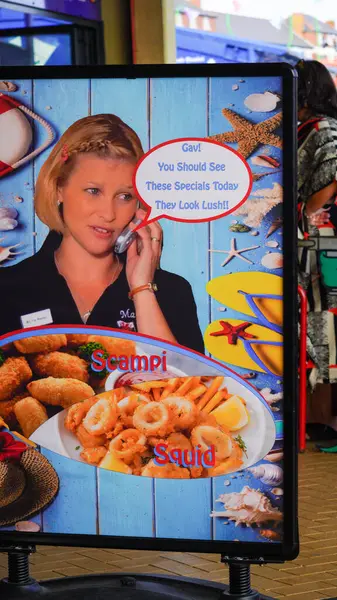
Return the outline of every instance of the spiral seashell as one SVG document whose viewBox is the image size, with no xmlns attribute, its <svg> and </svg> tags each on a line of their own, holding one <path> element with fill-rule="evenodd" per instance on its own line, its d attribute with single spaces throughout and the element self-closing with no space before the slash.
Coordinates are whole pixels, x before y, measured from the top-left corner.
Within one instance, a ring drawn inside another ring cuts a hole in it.
<svg viewBox="0 0 337 600">
<path fill-rule="evenodd" d="M 17 218 L 18 212 L 15 208 L 11 207 L 0 207 L 0 219 L 8 218 L 15 219 Z"/>
<path fill-rule="evenodd" d="M 17 227 L 18 223 L 15 219 L 9 218 L 3 218 L 1 219 L 0 220 L 0 231 L 7 231 L 15 229 Z"/>
<path fill-rule="evenodd" d="M 283 479 L 283 472 L 282 468 L 276 465 L 272 464 L 264 464 L 256 467 L 249 468 L 248 471 L 252 473 L 255 478 L 260 480 L 267 485 L 271 485 L 276 486 L 282 483 Z"/>
</svg>

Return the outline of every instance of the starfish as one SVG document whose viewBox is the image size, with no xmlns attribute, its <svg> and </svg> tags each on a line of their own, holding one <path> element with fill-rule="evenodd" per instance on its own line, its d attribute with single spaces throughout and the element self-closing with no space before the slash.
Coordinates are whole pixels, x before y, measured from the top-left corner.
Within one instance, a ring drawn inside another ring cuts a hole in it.
<svg viewBox="0 0 337 600">
<path fill-rule="evenodd" d="M 246 215 L 248 216 L 244 219 L 245 224 L 254 227 L 261 225 L 262 220 L 271 210 L 273 208 L 283 201 L 283 187 L 278 183 L 275 182 L 272 189 L 268 188 L 255 191 L 251 195 L 259 198 L 251 198 L 244 203 L 240 208 L 236 210 L 234 214 L 235 216 Z"/>
<path fill-rule="evenodd" d="M 228 343 L 234 346 L 237 342 L 238 338 L 247 339 L 253 339 L 257 336 L 252 335 L 244 330 L 252 325 L 252 324 L 248 322 L 243 323 L 235 326 L 225 321 L 219 321 L 222 328 L 220 331 L 212 332 L 210 335 L 215 337 L 224 336 L 228 337 Z"/>
<path fill-rule="evenodd" d="M 233 111 L 225 108 L 222 111 L 223 116 L 225 116 L 233 127 L 234 131 L 227 132 L 220 134 L 213 135 L 208 138 L 222 143 L 238 143 L 238 150 L 244 158 L 249 157 L 256 149 L 260 145 L 270 145 L 278 148 L 282 148 L 282 141 L 280 137 L 272 133 L 282 123 L 282 113 L 280 112 L 266 120 L 256 124 L 251 122 Z"/>
<path fill-rule="evenodd" d="M 213 250 L 209 250 L 209 252 L 228 254 L 228 256 L 225 261 L 221 264 L 222 267 L 229 263 L 234 257 L 240 258 L 242 260 L 248 263 L 253 264 L 255 264 L 250 260 L 240 255 L 244 252 L 245 252 L 259 248 L 261 246 L 254 246 L 238 250 L 236 247 L 236 239 L 232 237 L 231 242 L 231 247 L 229 251 Z"/>
</svg>

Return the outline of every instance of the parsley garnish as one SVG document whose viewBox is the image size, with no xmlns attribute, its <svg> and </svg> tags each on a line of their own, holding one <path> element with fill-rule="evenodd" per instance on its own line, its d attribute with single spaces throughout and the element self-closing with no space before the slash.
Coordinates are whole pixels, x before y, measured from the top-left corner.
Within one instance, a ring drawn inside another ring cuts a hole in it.
<svg viewBox="0 0 337 600">
<path fill-rule="evenodd" d="M 102 344 L 95 342 L 89 342 L 89 343 L 82 345 L 78 348 L 78 356 L 83 359 L 88 363 L 88 371 L 90 375 L 98 379 L 104 379 L 109 374 L 107 370 L 103 369 L 102 371 L 95 371 L 92 367 L 92 355 L 95 350 L 102 350 L 104 359 L 108 358 L 109 354 L 108 353 Z"/>
<path fill-rule="evenodd" d="M 5 357 L 4 352 L 0 347 L 0 366 L 2 366 L 5 361 Z"/>
<path fill-rule="evenodd" d="M 240 448 L 244 453 L 247 458 L 248 458 L 247 451 L 247 447 L 244 441 L 241 436 L 242 435 L 238 435 L 234 440 L 235 440 Z"/>
<path fill-rule="evenodd" d="M 77 452 L 80 448 L 80 446 L 76 446 L 75 449 Z"/>
</svg>

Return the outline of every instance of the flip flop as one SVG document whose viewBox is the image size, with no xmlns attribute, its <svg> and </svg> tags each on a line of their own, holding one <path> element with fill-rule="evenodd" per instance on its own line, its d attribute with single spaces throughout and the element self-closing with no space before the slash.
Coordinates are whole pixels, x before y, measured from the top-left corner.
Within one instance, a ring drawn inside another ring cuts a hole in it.
<svg viewBox="0 0 337 600">
<path fill-rule="evenodd" d="M 240 272 L 218 277 L 208 282 L 206 288 L 209 295 L 223 305 L 249 316 L 249 321 L 269 328 L 278 333 L 282 333 L 283 313 L 283 295 L 282 297 L 283 285 L 282 278 L 276 275 L 260 272 Z"/>
<path fill-rule="evenodd" d="M 224 319 L 212 322 L 208 327 L 204 335 L 205 346 L 212 356 L 226 363 L 253 371 L 269 374 L 279 377 L 283 376 L 283 336 L 278 332 L 273 330 L 268 327 L 240 319 Z"/>
</svg>

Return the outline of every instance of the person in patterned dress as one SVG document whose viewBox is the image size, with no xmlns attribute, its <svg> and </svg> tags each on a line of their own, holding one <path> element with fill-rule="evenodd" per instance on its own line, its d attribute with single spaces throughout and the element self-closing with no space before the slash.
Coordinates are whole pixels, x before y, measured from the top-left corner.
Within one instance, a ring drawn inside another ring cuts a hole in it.
<svg viewBox="0 0 337 600">
<path fill-rule="evenodd" d="M 337 206 L 335 201 L 337 193 L 337 93 L 335 85 L 329 72 L 323 64 L 317 61 L 301 61 L 297 64 L 298 82 L 298 114 L 299 118 L 298 133 L 298 181 L 299 241 L 309 237 L 336 236 L 336 249 L 334 263 L 337 267 Z M 309 413 L 311 404 L 312 419 L 316 413 L 316 421 L 337 430 L 337 338 L 337 294 L 331 286 L 327 287 L 322 272 L 322 252 L 299 247 L 299 282 L 306 291 L 308 299 L 308 353 L 314 365 L 309 374 L 310 389 L 315 390 L 309 397 Z M 336 270 L 336 291 L 337 289 L 337 269 Z"/>
</svg>

